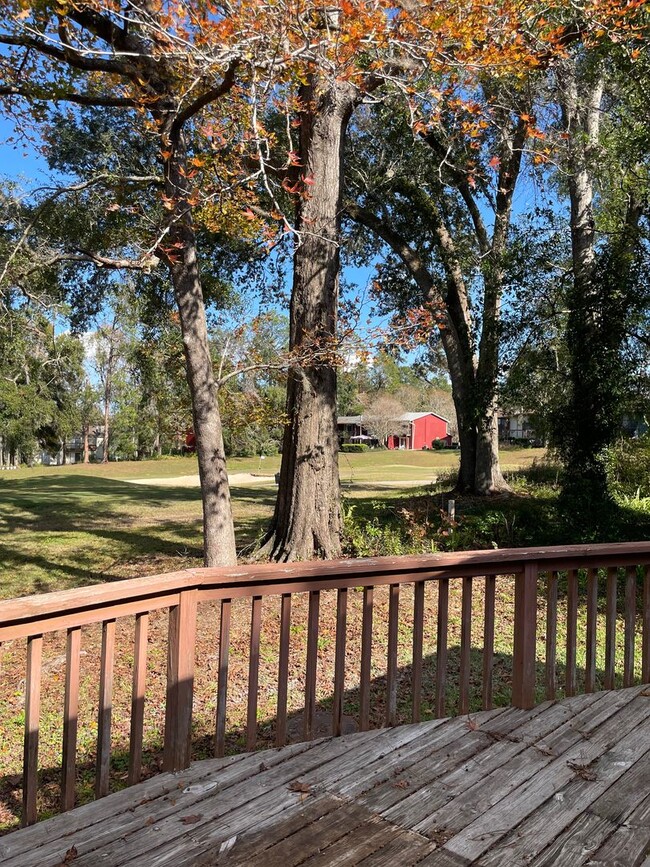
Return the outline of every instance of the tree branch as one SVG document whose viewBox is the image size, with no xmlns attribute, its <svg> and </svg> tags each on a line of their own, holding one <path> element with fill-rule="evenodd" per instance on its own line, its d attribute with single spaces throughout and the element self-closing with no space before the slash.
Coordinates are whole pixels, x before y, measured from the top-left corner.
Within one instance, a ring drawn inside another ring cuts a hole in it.
<svg viewBox="0 0 650 867">
<path fill-rule="evenodd" d="M 222 82 L 217 86 L 206 91 L 180 113 L 176 118 L 172 126 L 172 131 L 176 132 L 190 119 L 205 107 L 218 99 L 225 94 L 233 87 L 235 80 L 235 74 L 239 61 L 234 59 L 231 63 L 223 78 Z"/>
<path fill-rule="evenodd" d="M 100 107 L 131 108 L 138 104 L 137 100 L 127 97 L 107 97 L 98 95 L 82 94 L 72 92 L 57 94 L 56 96 L 41 94 L 28 88 L 9 85 L 0 85 L 0 96 L 18 96 L 30 100 L 37 100 L 56 102 L 69 102 L 83 106 Z"/>
</svg>

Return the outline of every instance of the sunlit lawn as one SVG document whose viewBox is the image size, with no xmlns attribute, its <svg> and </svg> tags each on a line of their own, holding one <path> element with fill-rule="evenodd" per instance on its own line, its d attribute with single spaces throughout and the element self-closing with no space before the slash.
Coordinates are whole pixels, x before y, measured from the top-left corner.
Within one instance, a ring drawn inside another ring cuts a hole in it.
<svg viewBox="0 0 650 867">
<path fill-rule="evenodd" d="M 158 478 L 169 479 L 197 474 L 196 458 L 178 458 L 166 460 L 35 468 L 0 472 L 0 568 L 2 572 L 1 597 L 9 597 L 174 570 L 201 564 L 201 497 L 197 487 L 137 485 L 132 480 Z M 456 467 L 458 459 L 456 452 L 419 452 L 377 451 L 341 456 L 341 476 L 347 496 L 368 498 L 395 497 L 398 491 L 372 487 L 375 482 L 404 480 L 428 482 Z M 272 511 L 276 489 L 270 477 L 268 482 L 233 486 L 233 506 L 238 545 L 245 552 L 255 543 Z M 229 472 L 271 475 L 280 467 L 278 456 L 265 458 L 236 458 L 229 461 Z M 540 454 L 540 450 L 504 451 L 504 465 L 525 466 Z"/>
</svg>

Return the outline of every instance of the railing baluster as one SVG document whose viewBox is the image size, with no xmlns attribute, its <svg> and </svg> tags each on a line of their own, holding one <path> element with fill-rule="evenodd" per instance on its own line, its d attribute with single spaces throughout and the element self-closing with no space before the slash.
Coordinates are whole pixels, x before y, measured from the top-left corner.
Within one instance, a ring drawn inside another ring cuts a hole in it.
<svg viewBox="0 0 650 867">
<path fill-rule="evenodd" d="M 36 802 L 38 786 L 38 754 L 41 682 L 43 636 L 37 635 L 28 638 L 27 645 L 27 663 L 25 687 L 25 723 L 23 773 L 23 805 L 21 821 L 22 826 L 34 824 L 37 820 L 37 809 Z"/>
<path fill-rule="evenodd" d="M 446 701 L 446 680 L 448 649 L 448 620 L 449 598 L 449 578 L 441 578 L 438 583 L 438 610 L 436 664 L 436 682 L 435 711 L 436 717 L 445 717 Z"/>
<path fill-rule="evenodd" d="M 223 757 L 225 753 L 225 737 L 228 679 L 230 633 L 231 615 L 231 599 L 223 599 L 221 604 L 219 644 L 217 701 L 216 716 L 215 757 Z"/>
<path fill-rule="evenodd" d="M 196 588 L 181 590 L 178 604 L 170 608 L 168 632 L 167 687 L 163 764 L 164 770 L 172 772 L 182 770 L 190 766 L 191 756 L 192 715 L 196 641 L 196 629 L 198 592 Z"/>
<path fill-rule="evenodd" d="M 585 664 L 585 693 L 595 692 L 596 680 L 596 639 L 597 617 L 598 587 L 598 573 L 596 569 L 589 569 L 587 577 L 587 610 L 586 633 Z"/>
<path fill-rule="evenodd" d="M 343 700 L 344 694 L 346 645 L 347 610 L 348 593 L 347 588 L 340 588 L 337 595 L 337 618 L 336 627 L 335 650 L 334 691 L 333 697 L 332 730 L 333 736 L 340 736 L 342 732 Z"/>
<path fill-rule="evenodd" d="M 525 562 L 523 574 L 515 575 L 515 602 L 513 666 L 512 702 L 515 707 L 530 709 L 535 703 L 536 669 L 536 628 L 538 563 L 534 561 Z"/>
<path fill-rule="evenodd" d="M 642 635 L 641 658 L 641 683 L 650 683 L 650 566 L 646 566 L 643 571 L 643 620 Z"/>
<path fill-rule="evenodd" d="M 472 607 L 472 593 L 473 579 L 468 576 L 463 577 L 462 596 L 461 623 L 460 658 L 459 712 L 466 715 L 469 711 L 470 675 L 471 653 L 471 629 Z"/>
<path fill-rule="evenodd" d="M 485 578 L 484 636 L 483 651 L 483 674 L 482 697 L 482 706 L 485 711 L 493 708 L 493 676 L 494 654 L 495 618 L 496 576 L 490 575 Z"/>
<path fill-rule="evenodd" d="M 110 772 L 112 701 L 114 664 L 115 636 L 115 620 L 103 621 L 102 632 L 98 727 L 95 791 L 95 798 L 101 798 L 109 793 Z"/>
<path fill-rule="evenodd" d="M 311 740 L 313 736 L 315 713 L 318 643 L 320 594 L 319 590 L 311 590 L 309 594 L 308 625 L 305 688 L 305 704 L 303 724 L 303 735 L 305 740 Z"/>
<path fill-rule="evenodd" d="M 636 616 L 636 603 L 637 575 L 636 566 L 627 567 L 626 574 L 624 631 L 624 678 L 623 683 L 624 687 L 631 687 L 634 683 L 635 630 Z"/>
<path fill-rule="evenodd" d="M 416 581 L 414 587 L 414 614 L 413 637 L 412 684 L 412 723 L 420 722 L 421 714 L 422 673 L 423 659 L 424 602 L 425 596 L 425 581 Z"/>
<path fill-rule="evenodd" d="M 605 674 L 604 683 L 605 689 L 610 690 L 615 688 L 616 635 L 617 623 L 617 593 L 618 571 L 617 567 L 609 567 L 607 574 L 606 601 L 606 638 L 605 661 Z"/>
<path fill-rule="evenodd" d="M 63 812 L 73 808 L 75 804 L 76 757 L 78 718 L 80 670 L 80 657 L 81 627 L 74 627 L 67 630 L 66 659 L 66 672 L 64 706 L 62 765 L 61 808 Z"/>
<path fill-rule="evenodd" d="M 250 645 L 249 670 L 246 741 L 246 747 L 248 751 L 252 751 L 256 748 L 257 736 L 257 717 L 259 670 L 259 653 L 261 620 L 262 596 L 254 596 L 252 600 Z"/>
<path fill-rule="evenodd" d="M 557 687 L 557 632 L 558 572 L 549 570 L 547 584 L 546 644 L 546 659 L 545 664 L 546 700 L 555 700 Z"/>
<path fill-rule="evenodd" d="M 389 608 L 387 654 L 387 690 L 386 713 L 386 726 L 393 726 L 397 724 L 397 672 L 399 600 L 400 584 L 391 584 L 389 588 Z"/>
<path fill-rule="evenodd" d="M 276 747 L 285 745 L 287 737 L 287 709 L 288 687 L 288 673 L 290 642 L 291 593 L 284 593 L 281 597 L 280 636 L 278 667 L 277 713 L 276 736 Z"/>
<path fill-rule="evenodd" d="M 361 652 L 360 693 L 360 731 L 366 731 L 369 727 L 370 687 L 372 644 L 373 600 L 373 587 L 367 585 L 363 592 L 363 606 Z"/>
<path fill-rule="evenodd" d="M 134 643 L 134 659 L 132 685 L 130 740 L 128 780 L 128 785 L 135 785 L 141 778 L 145 697 L 149 614 L 144 612 L 136 615 Z"/>
<path fill-rule="evenodd" d="M 566 647 L 566 669 L 565 694 L 568 698 L 576 694 L 576 666 L 577 632 L 578 594 L 578 573 L 576 569 L 570 569 L 567 575 L 567 624 Z"/>
</svg>

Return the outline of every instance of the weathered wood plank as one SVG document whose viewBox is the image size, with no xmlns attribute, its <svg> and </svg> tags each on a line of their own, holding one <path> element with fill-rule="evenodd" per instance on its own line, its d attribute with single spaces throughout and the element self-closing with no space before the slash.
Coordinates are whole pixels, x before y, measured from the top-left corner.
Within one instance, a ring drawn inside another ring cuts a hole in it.
<svg viewBox="0 0 650 867">
<path fill-rule="evenodd" d="M 620 826 L 604 844 L 593 855 L 589 863 L 590 867 L 633 867 L 647 863 L 645 859 L 650 851 L 650 795 L 648 795 L 630 815 L 624 825 Z"/>
<path fill-rule="evenodd" d="M 368 819 L 368 812 L 353 804 L 344 804 L 332 798 L 323 802 L 321 795 L 316 801 L 315 807 L 320 815 L 314 815 L 309 823 L 304 823 L 293 833 L 286 834 L 284 829 L 293 825 L 293 816 L 276 824 L 284 837 L 264 851 L 262 856 L 265 867 L 293 867 L 304 862 L 306 858 L 321 851 L 351 832 Z M 260 854 L 243 862 L 234 851 L 235 862 L 252 867 L 259 863 Z M 272 841 L 277 832 L 274 826 L 265 833 Z M 334 809 L 327 809 L 331 804 Z"/>
<path fill-rule="evenodd" d="M 137 837 L 144 830 L 150 833 L 155 821 L 177 814 L 179 810 L 194 811 L 197 804 L 213 797 L 218 798 L 230 789 L 260 775 L 260 756 L 256 754 L 204 761 L 178 774 L 166 773 L 133 787 L 40 824 L 18 845 L 13 845 L 14 834 L 2 839 L 0 846 L 3 867 L 58 867 L 67 848 L 66 837 L 73 841 L 80 857 L 88 855 L 88 863 L 92 864 L 97 850 L 104 846 L 108 852 L 115 842 L 132 834 Z M 281 751 L 269 751 L 265 755 L 268 770 L 289 762 L 296 756 L 310 750 L 313 744 L 300 743 L 287 746 Z M 161 840 L 150 838 L 149 843 L 156 847 Z M 346 737 L 336 741 L 346 746 Z M 124 847 L 120 844 L 120 854 Z"/>
<path fill-rule="evenodd" d="M 520 755 L 530 744 L 534 744 L 576 719 L 574 714 L 562 705 L 549 705 L 544 712 L 521 723 L 522 711 L 508 710 L 504 715 L 472 732 L 471 738 L 466 736 L 441 764 L 429 772 L 426 766 L 422 768 L 424 780 L 418 781 L 412 769 L 406 776 L 410 788 L 419 789 L 400 802 L 393 798 L 395 806 L 383 813 L 386 818 L 422 833 L 427 833 L 427 829 L 443 827 L 447 821 L 445 812 L 448 804 L 453 815 L 457 797 L 474 800 L 483 798 L 483 782 L 494 772 L 500 772 L 506 763 Z M 592 706 L 598 704 L 594 696 L 583 700 L 585 722 L 593 713 Z M 484 735 L 488 743 L 473 751 L 466 749 L 473 739 L 479 744 L 478 735 Z M 429 787 L 428 775 L 439 780 L 433 788 Z M 513 723 L 510 729 L 505 725 L 509 716 Z M 582 737 L 574 732 L 574 742 Z M 504 785 L 508 786 L 508 776 L 506 772 Z M 495 732 L 489 731 L 494 724 Z"/>
<path fill-rule="evenodd" d="M 402 831 L 399 835 L 381 849 L 358 862 L 358 867 L 409 867 L 413 865 L 420 865 L 424 857 L 435 849 L 435 844 L 426 838 L 408 831 Z"/>
<path fill-rule="evenodd" d="M 543 768 L 533 777 L 511 792 L 492 807 L 484 811 L 446 844 L 447 848 L 470 860 L 479 858 L 512 828 L 528 817 L 533 811 L 550 798 L 571 779 L 574 773 L 569 763 L 588 764 L 601 756 L 609 747 L 612 738 L 618 740 L 645 721 L 650 715 L 650 703 L 638 698 L 623 707 L 595 731 L 591 738 L 570 748 Z"/>
<path fill-rule="evenodd" d="M 562 837 L 562 849 L 569 843 L 563 836 L 571 823 L 584 817 L 585 811 L 605 792 L 622 780 L 631 767 L 648 755 L 650 743 L 639 737 L 638 731 L 633 730 L 591 763 L 576 762 L 568 766 L 575 772 L 573 778 L 565 785 L 559 788 L 554 795 L 502 839 L 481 862 L 486 866 L 497 867 L 506 856 L 509 864 L 522 866 L 537 862 L 532 860 L 537 854 L 550 847 L 539 859 L 539 863 L 550 867 L 554 862 L 554 841 Z M 611 826 L 613 831 L 617 824 L 608 818 L 606 823 L 596 823 L 597 827 Z"/>
<path fill-rule="evenodd" d="M 350 832 L 336 842 L 303 861 L 303 867 L 354 867 L 361 861 L 376 853 L 393 842 L 397 836 L 402 834 L 401 829 L 384 821 L 380 817 L 369 815 L 363 824 L 358 825 Z"/>
<path fill-rule="evenodd" d="M 533 859 L 514 863 L 525 863 L 535 867 L 576 867 L 585 863 L 601 844 L 616 828 L 610 821 L 584 811 L 565 831 L 556 838 L 541 855 Z M 500 861 L 483 859 L 478 863 L 482 866 L 490 864 L 503 864 L 503 857 L 510 859 L 507 850 L 500 850 Z"/>
<path fill-rule="evenodd" d="M 259 864 L 260 859 L 264 859 L 265 867 L 268 867 L 267 856 L 274 857 L 284 848 L 284 867 L 293 867 L 294 862 L 289 856 L 290 848 L 296 849 L 294 843 L 303 832 L 314 835 L 311 829 L 313 822 L 319 822 L 332 813 L 340 810 L 342 803 L 340 799 L 325 793 L 309 797 L 294 811 L 280 818 L 276 817 L 271 825 L 252 830 L 250 834 L 238 836 L 232 845 L 226 845 L 196 856 L 195 867 L 215 867 L 222 864 L 234 865 Z"/>
</svg>

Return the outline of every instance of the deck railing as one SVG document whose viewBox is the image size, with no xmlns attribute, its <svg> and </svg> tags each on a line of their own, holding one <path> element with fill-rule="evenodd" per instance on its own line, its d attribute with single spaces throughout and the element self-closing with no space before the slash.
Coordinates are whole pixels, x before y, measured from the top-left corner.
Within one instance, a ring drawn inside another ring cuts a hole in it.
<svg viewBox="0 0 650 867">
<path fill-rule="evenodd" d="M 495 633 L 510 629 L 512 638 L 511 703 L 524 709 L 557 696 L 558 643 L 565 667 L 564 696 L 576 694 L 578 653 L 585 666 L 581 681 L 587 693 L 597 688 L 597 650 L 604 661 L 599 683 L 607 689 L 650 681 L 650 542 L 520 549 L 214 569 L 198 569 L 0 602 L 0 645 L 26 639 L 22 824 L 32 824 L 37 818 L 43 639 L 49 632 L 66 632 L 65 692 L 63 702 L 61 810 L 75 806 L 82 630 L 92 624 L 102 624 L 97 730 L 95 798 L 109 792 L 115 653 L 133 655 L 128 785 L 141 779 L 145 693 L 148 673 L 148 626 L 151 612 L 169 610 L 163 768 L 174 771 L 186 768 L 191 760 L 197 612 L 208 602 L 220 608 L 217 661 L 214 752 L 223 756 L 226 746 L 226 718 L 232 605 L 238 600 L 250 599 L 246 748 L 255 749 L 258 735 L 258 684 L 263 598 L 276 597 L 278 620 L 275 744 L 287 743 L 287 705 L 293 600 L 297 594 L 308 594 L 302 738 L 314 737 L 319 653 L 319 608 L 325 591 L 336 591 L 331 733 L 341 735 L 346 677 L 350 679 L 350 661 L 346 656 L 349 593 L 361 596 L 359 656 L 354 662 L 359 691 L 358 726 L 363 731 L 371 724 L 373 633 L 385 630 L 385 725 L 398 722 L 398 648 L 400 624 L 408 612 L 411 665 L 409 689 L 412 721 L 422 719 L 425 612 L 435 607 L 435 671 L 426 700 L 436 716 L 446 715 L 449 681 L 450 589 L 459 597 L 457 707 L 459 714 L 469 713 L 472 643 L 477 596 L 481 604 L 480 706 L 492 708 Z M 495 606 L 498 583 L 514 587 L 513 625 L 508 626 Z M 116 649 L 116 621 L 134 617 L 133 646 Z M 375 591 L 389 595 L 385 623 L 373 622 Z M 562 642 L 558 640 L 558 586 L 563 613 Z M 617 653 L 617 626 L 622 638 L 622 661 Z"/>
</svg>

